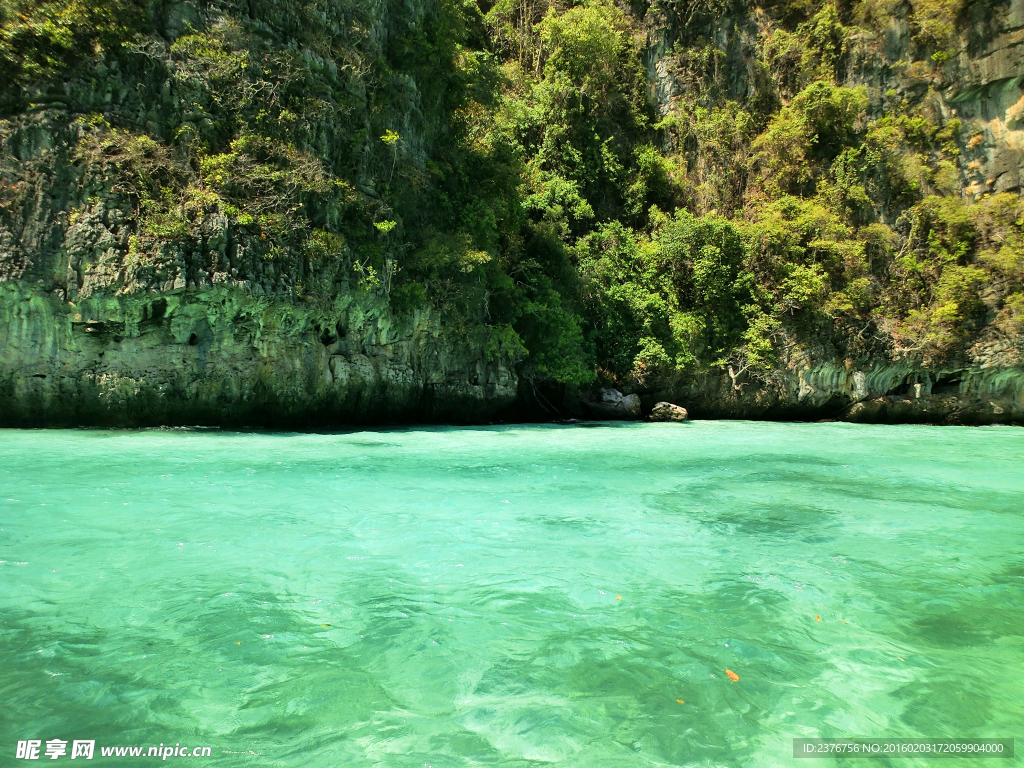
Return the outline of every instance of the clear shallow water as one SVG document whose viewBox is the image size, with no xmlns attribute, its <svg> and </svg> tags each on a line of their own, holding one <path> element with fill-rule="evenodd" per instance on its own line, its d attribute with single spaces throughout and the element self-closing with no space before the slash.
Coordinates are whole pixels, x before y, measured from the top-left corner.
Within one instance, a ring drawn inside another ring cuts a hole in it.
<svg viewBox="0 0 1024 768">
<path fill-rule="evenodd" d="M 792 760 L 792 737 L 1016 737 L 1024 750 L 1024 430 L 699 422 L 686 425 L 553 426 L 410 430 L 314 435 L 196 432 L 0 431 L 0 754 L 11 758 L 17 739 L 95 739 L 98 745 L 210 744 L 214 753 L 201 764 L 232 766 L 714 766 L 843 765 L 843 761 Z M 1018 761 L 944 761 L 942 765 L 1004 765 Z"/>
</svg>

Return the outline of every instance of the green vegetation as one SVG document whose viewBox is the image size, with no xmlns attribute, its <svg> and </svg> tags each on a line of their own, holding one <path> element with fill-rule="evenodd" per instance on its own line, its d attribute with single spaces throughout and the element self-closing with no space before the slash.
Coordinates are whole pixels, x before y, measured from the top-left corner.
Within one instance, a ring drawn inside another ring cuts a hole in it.
<svg viewBox="0 0 1024 768">
<path fill-rule="evenodd" d="M 841 85 L 897 5 L 878 0 L 820 7 L 796 0 L 769 3 L 753 61 L 714 44 L 713 27 L 723 16 L 750 11 L 714 2 L 650 3 L 645 12 L 611 0 L 424 0 L 375 6 L 353 0 L 231 0 L 225 3 L 101 0 L 1 0 L 0 5 L 0 110 L 8 143 L 35 113 L 64 126 L 71 217 L 118 209 L 132 230 L 119 247 L 125 270 L 115 290 L 149 290 L 164 284 L 171 260 L 185 261 L 190 288 L 219 279 L 325 308 L 346 291 L 379 291 L 399 314 L 429 305 L 444 314 L 450 334 L 485 339 L 490 354 L 518 360 L 532 379 L 578 386 L 599 380 L 638 387 L 704 371 L 742 371 L 768 382 L 789 347 L 827 344 L 847 355 L 884 353 L 928 362 L 959 355 L 987 322 L 1018 330 L 1024 321 L 1024 213 L 1016 195 L 990 196 L 968 205 L 959 194 L 958 156 L 970 137 L 922 100 L 891 93 L 873 103 L 866 89 Z M 945 65 L 958 20 L 971 11 L 957 0 L 915 0 L 908 12 L 913 34 L 909 65 L 931 72 Z M 665 65 L 674 90 L 656 106 L 641 45 L 651 24 L 678 31 Z"/>
</svg>

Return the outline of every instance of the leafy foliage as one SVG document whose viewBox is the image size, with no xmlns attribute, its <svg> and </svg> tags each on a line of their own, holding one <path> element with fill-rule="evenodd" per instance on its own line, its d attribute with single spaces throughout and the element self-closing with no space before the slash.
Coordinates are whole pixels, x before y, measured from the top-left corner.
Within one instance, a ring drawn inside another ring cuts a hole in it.
<svg viewBox="0 0 1024 768">
<path fill-rule="evenodd" d="M 1024 221 L 1017 196 L 997 196 L 966 206 L 959 195 L 960 122 L 894 93 L 872 102 L 866 89 L 841 86 L 897 6 L 885 0 L 823 5 L 797 0 L 767 2 L 759 39 L 742 49 L 722 43 L 723 18 L 751 10 L 713 0 L 627 4 L 606 0 L 426 0 L 370 4 L 347 0 L 227 0 L 221 3 L 108 0 L 0 0 L 0 107 L 8 134 L 42 108 L 66 123 L 72 217 L 117 208 L 130 222 L 130 236 L 118 247 L 131 275 L 158 275 L 168 259 L 185 259 L 195 285 L 217 273 L 249 288 L 326 305 L 348 291 L 372 291 L 387 297 L 396 314 L 430 306 L 443 313 L 449 333 L 483 343 L 490 354 L 519 362 L 531 379 L 580 386 L 602 379 L 639 387 L 704 371 L 744 370 L 769 381 L 787 347 L 830 340 L 850 354 L 885 353 L 930 361 L 960 354 L 991 318 L 1009 329 L 1024 321 Z M 958 20 L 973 12 L 958 0 L 912 0 L 908 8 L 917 67 L 942 67 Z M 652 25 L 676 31 L 666 64 L 671 92 L 653 95 L 641 48 Z"/>
</svg>

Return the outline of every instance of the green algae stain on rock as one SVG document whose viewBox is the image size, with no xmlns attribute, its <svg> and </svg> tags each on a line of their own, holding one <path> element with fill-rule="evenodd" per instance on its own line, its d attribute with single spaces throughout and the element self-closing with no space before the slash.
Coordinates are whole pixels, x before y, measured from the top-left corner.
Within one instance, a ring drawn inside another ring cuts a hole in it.
<svg viewBox="0 0 1024 768">
<path fill-rule="evenodd" d="M 481 420 L 510 405 L 517 392 L 517 376 L 507 361 L 488 359 L 484 349 L 446 340 L 437 317 L 422 312 L 396 324 L 376 322 L 387 309 L 379 303 L 354 311 L 351 303 L 329 321 L 345 335 L 326 345 L 321 341 L 323 315 L 296 305 L 259 300 L 233 289 L 157 297 L 150 295 L 88 300 L 74 305 L 7 286 L 0 288 L 0 422 L 11 425 L 86 423 L 126 426 L 199 423 L 325 426 L 352 423 L 428 420 Z"/>
</svg>

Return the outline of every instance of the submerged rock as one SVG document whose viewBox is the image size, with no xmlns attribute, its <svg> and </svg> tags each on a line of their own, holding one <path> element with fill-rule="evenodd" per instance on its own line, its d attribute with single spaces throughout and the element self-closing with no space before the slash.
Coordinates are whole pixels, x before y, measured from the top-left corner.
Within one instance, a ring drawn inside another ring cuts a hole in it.
<svg viewBox="0 0 1024 768">
<path fill-rule="evenodd" d="M 589 401 L 585 404 L 592 414 L 600 418 L 612 420 L 638 420 L 641 416 L 641 407 L 640 398 L 634 394 L 624 396 L 616 389 L 603 389 L 596 392 L 597 398 Z"/>
<path fill-rule="evenodd" d="M 654 407 L 650 416 L 650 420 L 656 422 L 685 422 L 688 418 L 688 413 L 686 409 L 680 406 L 667 402 L 659 402 Z"/>
</svg>

